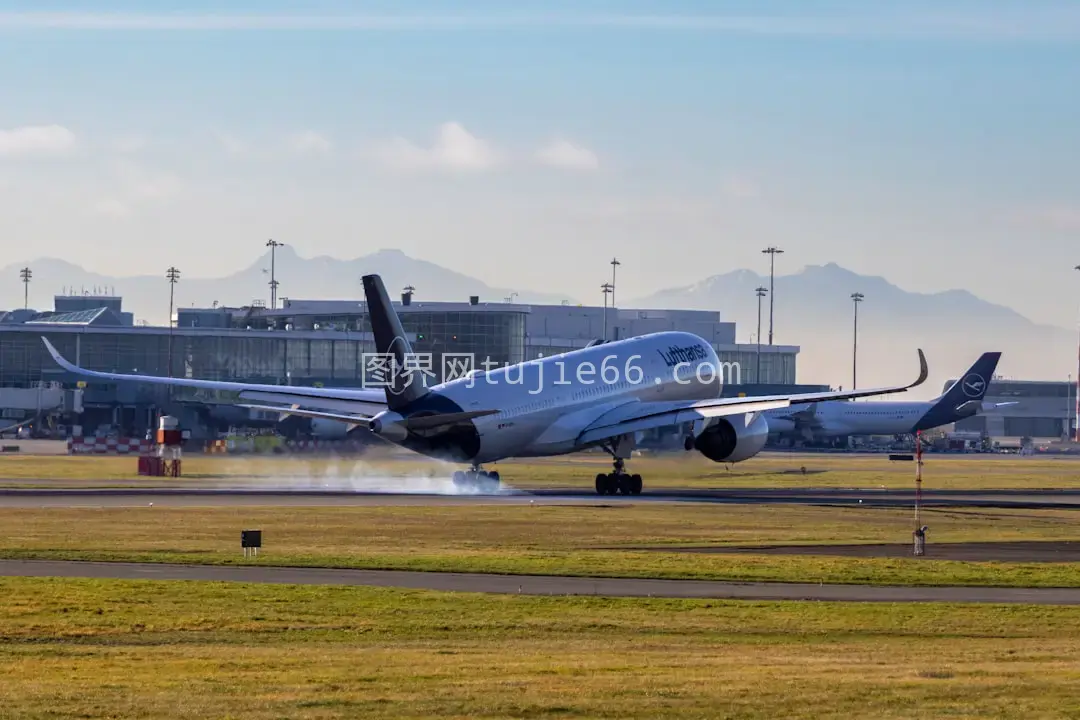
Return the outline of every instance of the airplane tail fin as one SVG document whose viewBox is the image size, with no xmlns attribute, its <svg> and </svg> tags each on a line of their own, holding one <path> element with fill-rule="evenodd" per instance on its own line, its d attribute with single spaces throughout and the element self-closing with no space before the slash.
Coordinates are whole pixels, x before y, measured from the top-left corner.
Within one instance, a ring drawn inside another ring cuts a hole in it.
<svg viewBox="0 0 1080 720">
<path fill-rule="evenodd" d="M 424 382 L 424 373 L 434 369 L 419 361 L 425 358 L 414 355 L 399 318 L 392 305 L 380 275 L 373 274 L 362 277 L 370 323 L 373 331 L 377 353 L 378 367 L 370 368 L 373 382 L 384 386 L 388 409 L 397 410 L 411 403 L 428 392 Z"/>
<path fill-rule="evenodd" d="M 936 400 L 930 409 L 916 425 L 917 430 L 939 427 L 976 414 L 983 406 L 983 401 L 1001 356 L 1001 352 L 987 352 L 982 354 L 972 366 Z"/>
</svg>

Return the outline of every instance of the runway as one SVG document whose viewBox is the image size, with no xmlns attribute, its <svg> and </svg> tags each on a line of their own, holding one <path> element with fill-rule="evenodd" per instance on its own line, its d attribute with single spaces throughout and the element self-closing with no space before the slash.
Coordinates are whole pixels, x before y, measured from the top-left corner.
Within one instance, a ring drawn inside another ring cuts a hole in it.
<svg viewBox="0 0 1080 720">
<path fill-rule="evenodd" d="M 139 580 L 184 580 L 309 585 L 367 586 L 445 591 L 554 596 L 584 596 L 735 599 L 754 600 L 797 600 L 863 602 L 939 602 L 1062 605 L 1080 605 L 1080 588 L 1030 588 L 908 587 L 779 583 L 742 583 L 713 581 L 494 575 L 471 573 L 451 573 L 310 568 L 193 565 L 59 561 L 0 560 L 0 577 L 52 577 Z"/>
<path fill-rule="evenodd" d="M 300 507 L 305 506 L 372 506 L 488 504 L 603 504 L 650 502 L 681 502 L 731 504 L 792 504 L 825 506 L 910 507 L 914 501 L 914 491 L 894 489 L 824 488 L 790 489 L 733 488 L 715 489 L 678 488 L 646 490 L 639 496 L 599 496 L 587 489 L 552 488 L 508 491 L 498 495 L 358 492 L 349 490 L 196 488 L 97 488 L 75 489 L 47 488 L 0 488 L 0 507 L 113 507 L 157 505 L 168 507 L 258 506 Z M 922 493 L 922 505 L 927 508 L 967 507 L 972 508 L 1053 509 L 1080 509 L 1080 490 L 927 490 Z"/>
</svg>

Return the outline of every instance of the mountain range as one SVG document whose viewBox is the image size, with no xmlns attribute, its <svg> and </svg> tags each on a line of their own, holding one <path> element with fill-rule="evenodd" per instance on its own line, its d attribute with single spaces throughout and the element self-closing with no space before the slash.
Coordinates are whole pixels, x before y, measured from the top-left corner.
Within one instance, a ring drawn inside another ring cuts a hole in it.
<svg viewBox="0 0 1080 720">
<path fill-rule="evenodd" d="M 800 346 L 798 381 L 848 387 L 852 384 L 854 305 L 850 294 L 857 292 L 864 296 L 858 307 L 857 383 L 863 387 L 907 381 L 917 369 L 915 348 L 924 348 L 930 365 L 931 378 L 916 394 L 919 398 L 937 395 L 945 381 L 963 372 L 983 350 L 1002 350 L 999 376 L 1033 379 L 1063 379 L 1077 370 L 1076 333 L 1059 327 L 1038 324 L 1007 307 L 989 303 L 960 288 L 931 294 L 908 292 L 877 276 L 863 276 L 831 263 L 775 277 L 774 342 Z M 280 284 L 279 296 L 309 299 L 362 299 L 360 276 L 379 272 L 391 293 L 412 284 L 416 300 L 464 300 L 476 294 L 485 302 L 501 302 L 511 295 L 510 290 L 490 286 L 478 279 L 387 249 L 350 261 L 327 257 L 301 258 L 289 245 L 277 249 L 275 274 Z M 125 309 L 154 324 L 164 324 L 168 315 L 168 283 L 163 276 L 107 277 L 62 260 L 45 258 L 0 268 L 0 277 L 11 279 L 0 287 L 0 309 L 23 306 L 19 268 L 32 268 L 31 305 L 51 309 L 51 294 L 110 292 L 123 296 Z M 734 270 L 687 286 L 668 289 L 620 303 L 623 308 L 716 310 L 724 320 L 736 322 L 739 342 L 756 343 L 758 309 L 756 287 L 769 287 L 769 278 L 748 270 Z M 270 257 L 269 251 L 248 268 L 222 278 L 181 278 L 176 287 L 176 306 L 246 305 L 257 299 L 268 300 Z M 514 302 L 539 304 L 578 303 L 576 299 L 556 294 L 518 290 Z M 769 295 L 762 301 L 762 340 L 768 342 Z"/>
<path fill-rule="evenodd" d="M 939 393 L 944 383 L 964 372 L 983 351 L 1002 351 L 997 375 L 1017 379 L 1076 379 L 1077 339 L 1076 331 L 1036 323 L 1009 308 L 982 300 L 962 288 L 928 294 L 905 291 L 879 276 L 863 276 L 832 263 L 806 267 L 796 274 L 776 276 L 774 294 L 774 343 L 801 345 L 797 367 L 800 382 L 824 382 L 845 387 L 852 386 L 853 360 L 857 359 L 858 386 L 887 385 L 902 381 L 917 370 L 916 347 L 925 350 L 931 372 L 929 381 L 912 395 L 929 398 Z M 736 321 L 740 341 L 748 342 L 757 329 L 757 287 L 769 288 L 769 278 L 744 269 L 708 278 L 693 285 L 664 290 L 633 301 L 641 307 L 721 310 L 724 317 Z M 768 342 L 769 294 L 762 299 L 762 341 Z M 855 307 L 852 293 L 864 295 L 858 306 L 857 354 L 854 359 Z"/>
<path fill-rule="evenodd" d="M 325 256 L 301 258 L 290 245 L 277 248 L 273 273 L 279 284 L 279 299 L 290 296 L 299 299 L 363 299 L 361 275 L 373 273 L 381 274 L 392 297 L 407 285 L 415 287 L 415 299 L 467 301 L 470 295 L 478 295 L 485 301 L 503 302 L 511 294 L 510 290 L 488 286 L 484 282 L 425 261 L 408 257 L 399 250 L 385 249 L 354 260 L 342 260 Z M 51 308 L 51 296 L 65 291 L 74 294 L 101 294 L 112 292 L 124 298 L 124 309 L 153 324 L 166 324 L 168 316 L 169 288 L 163 272 L 160 276 L 111 277 L 89 272 L 64 260 L 45 258 L 10 265 L 0 271 L 0 278 L 19 278 L 19 268 L 30 267 L 33 273 L 29 304 Z M 271 255 L 268 251 L 248 268 L 221 278 L 180 278 L 175 289 L 175 305 L 208 307 L 216 301 L 220 305 L 236 307 L 248 305 L 257 300 L 269 304 Z M 555 294 L 519 291 L 513 301 L 524 303 L 559 303 L 569 298 Z M 23 306 L 22 287 L 5 285 L 0 298 L 1 306 L 7 308 Z"/>
</svg>

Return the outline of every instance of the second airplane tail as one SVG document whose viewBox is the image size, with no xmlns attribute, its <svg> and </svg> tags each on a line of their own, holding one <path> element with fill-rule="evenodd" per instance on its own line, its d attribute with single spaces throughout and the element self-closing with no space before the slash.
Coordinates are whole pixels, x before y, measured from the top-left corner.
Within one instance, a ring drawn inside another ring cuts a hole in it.
<svg viewBox="0 0 1080 720">
<path fill-rule="evenodd" d="M 982 401 L 985 396 L 1001 356 L 1001 352 L 986 352 L 943 394 L 936 400 L 930 409 L 915 426 L 915 430 L 923 430 L 948 424 L 976 414 L 982 406 Z"/>
</svg>

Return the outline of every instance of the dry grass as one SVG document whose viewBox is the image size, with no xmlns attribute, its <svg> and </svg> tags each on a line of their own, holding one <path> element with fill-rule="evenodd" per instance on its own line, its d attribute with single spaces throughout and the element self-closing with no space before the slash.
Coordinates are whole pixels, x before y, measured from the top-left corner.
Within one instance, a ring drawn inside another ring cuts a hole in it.
<svg viewBox="0 0 1080 720">
<path fill-rule="evenodd" d="M 908 462 L 890 462 L 885 455 L 803 454 L 767 453 L 729 468 L 713 463 L 696 452 L 636 457 L 628 464 L 632 471 L 644 475 L 648 487 L 861 487 L 912 488 L 915 464 Z M 374 452 L 366 456 L 325 459 L 292 456 L 244 457 L 189 455 L 183 460 L 184 484 L 195 486 L 221 480 L 256 487 L 274 478 L 345 485 L 350 481 L 368 478 L 449 477 L 455 466 L 427 461 L 416 456 Z M 959 455 L 937 454 L 924 457 L 924 487 L 944 489 L 979 488 L 1080 488 L 1080 460 L 1067 458 L 1021 457 L 1013 455 Z M 176 479 L 139 478 L 135 457 L 56 456 L 0 456 L 0 486 L 16 487 L 42 485 L 68 487 L 176 485 Z M 566 457 L 502 462 L 489 467 L 499 470 L 505 483 L 518 487 L 591 487 L 597 472 L 607 471 L 611 461 L 603 454 L 583 453 Z"/>
<path fill-rule="evenodd" d="M 907 543 L 912 529 L 910 512 L 897 509 L 647 503 L 614 503 L 610 505 L 562 506 L 524 505 L 284 508 L 263 506 L 0 509 L 0 557 L 158 561 L 228 564 L 245 562 L 238 548 L 241 528 L 262 528 L 265 546 L 258 563 L 392 569 L 609 576 L 939 585 L 1080 586 L 1080 565 L 1069 563 L 981 563 L 909 558 L 894 559 L 664 552 L 679 546 L 756 544 Z M 926 512 L 934 543 L 1003 540 L 1080 540 L 1073 511 L 936 510 Z"/>
<path fill-rule="evenodd" d="M 1080 608 L 814 603 L 771 603 L 466 595 L 359 588 L 261 586 L 184 582 L 0 579 L 0 677 L 4 677 L 0 715 L 7 717 L 299 718 L 712 717 L 768 718 L 1069 717 L 1079 712 Z"/>
</svg>

